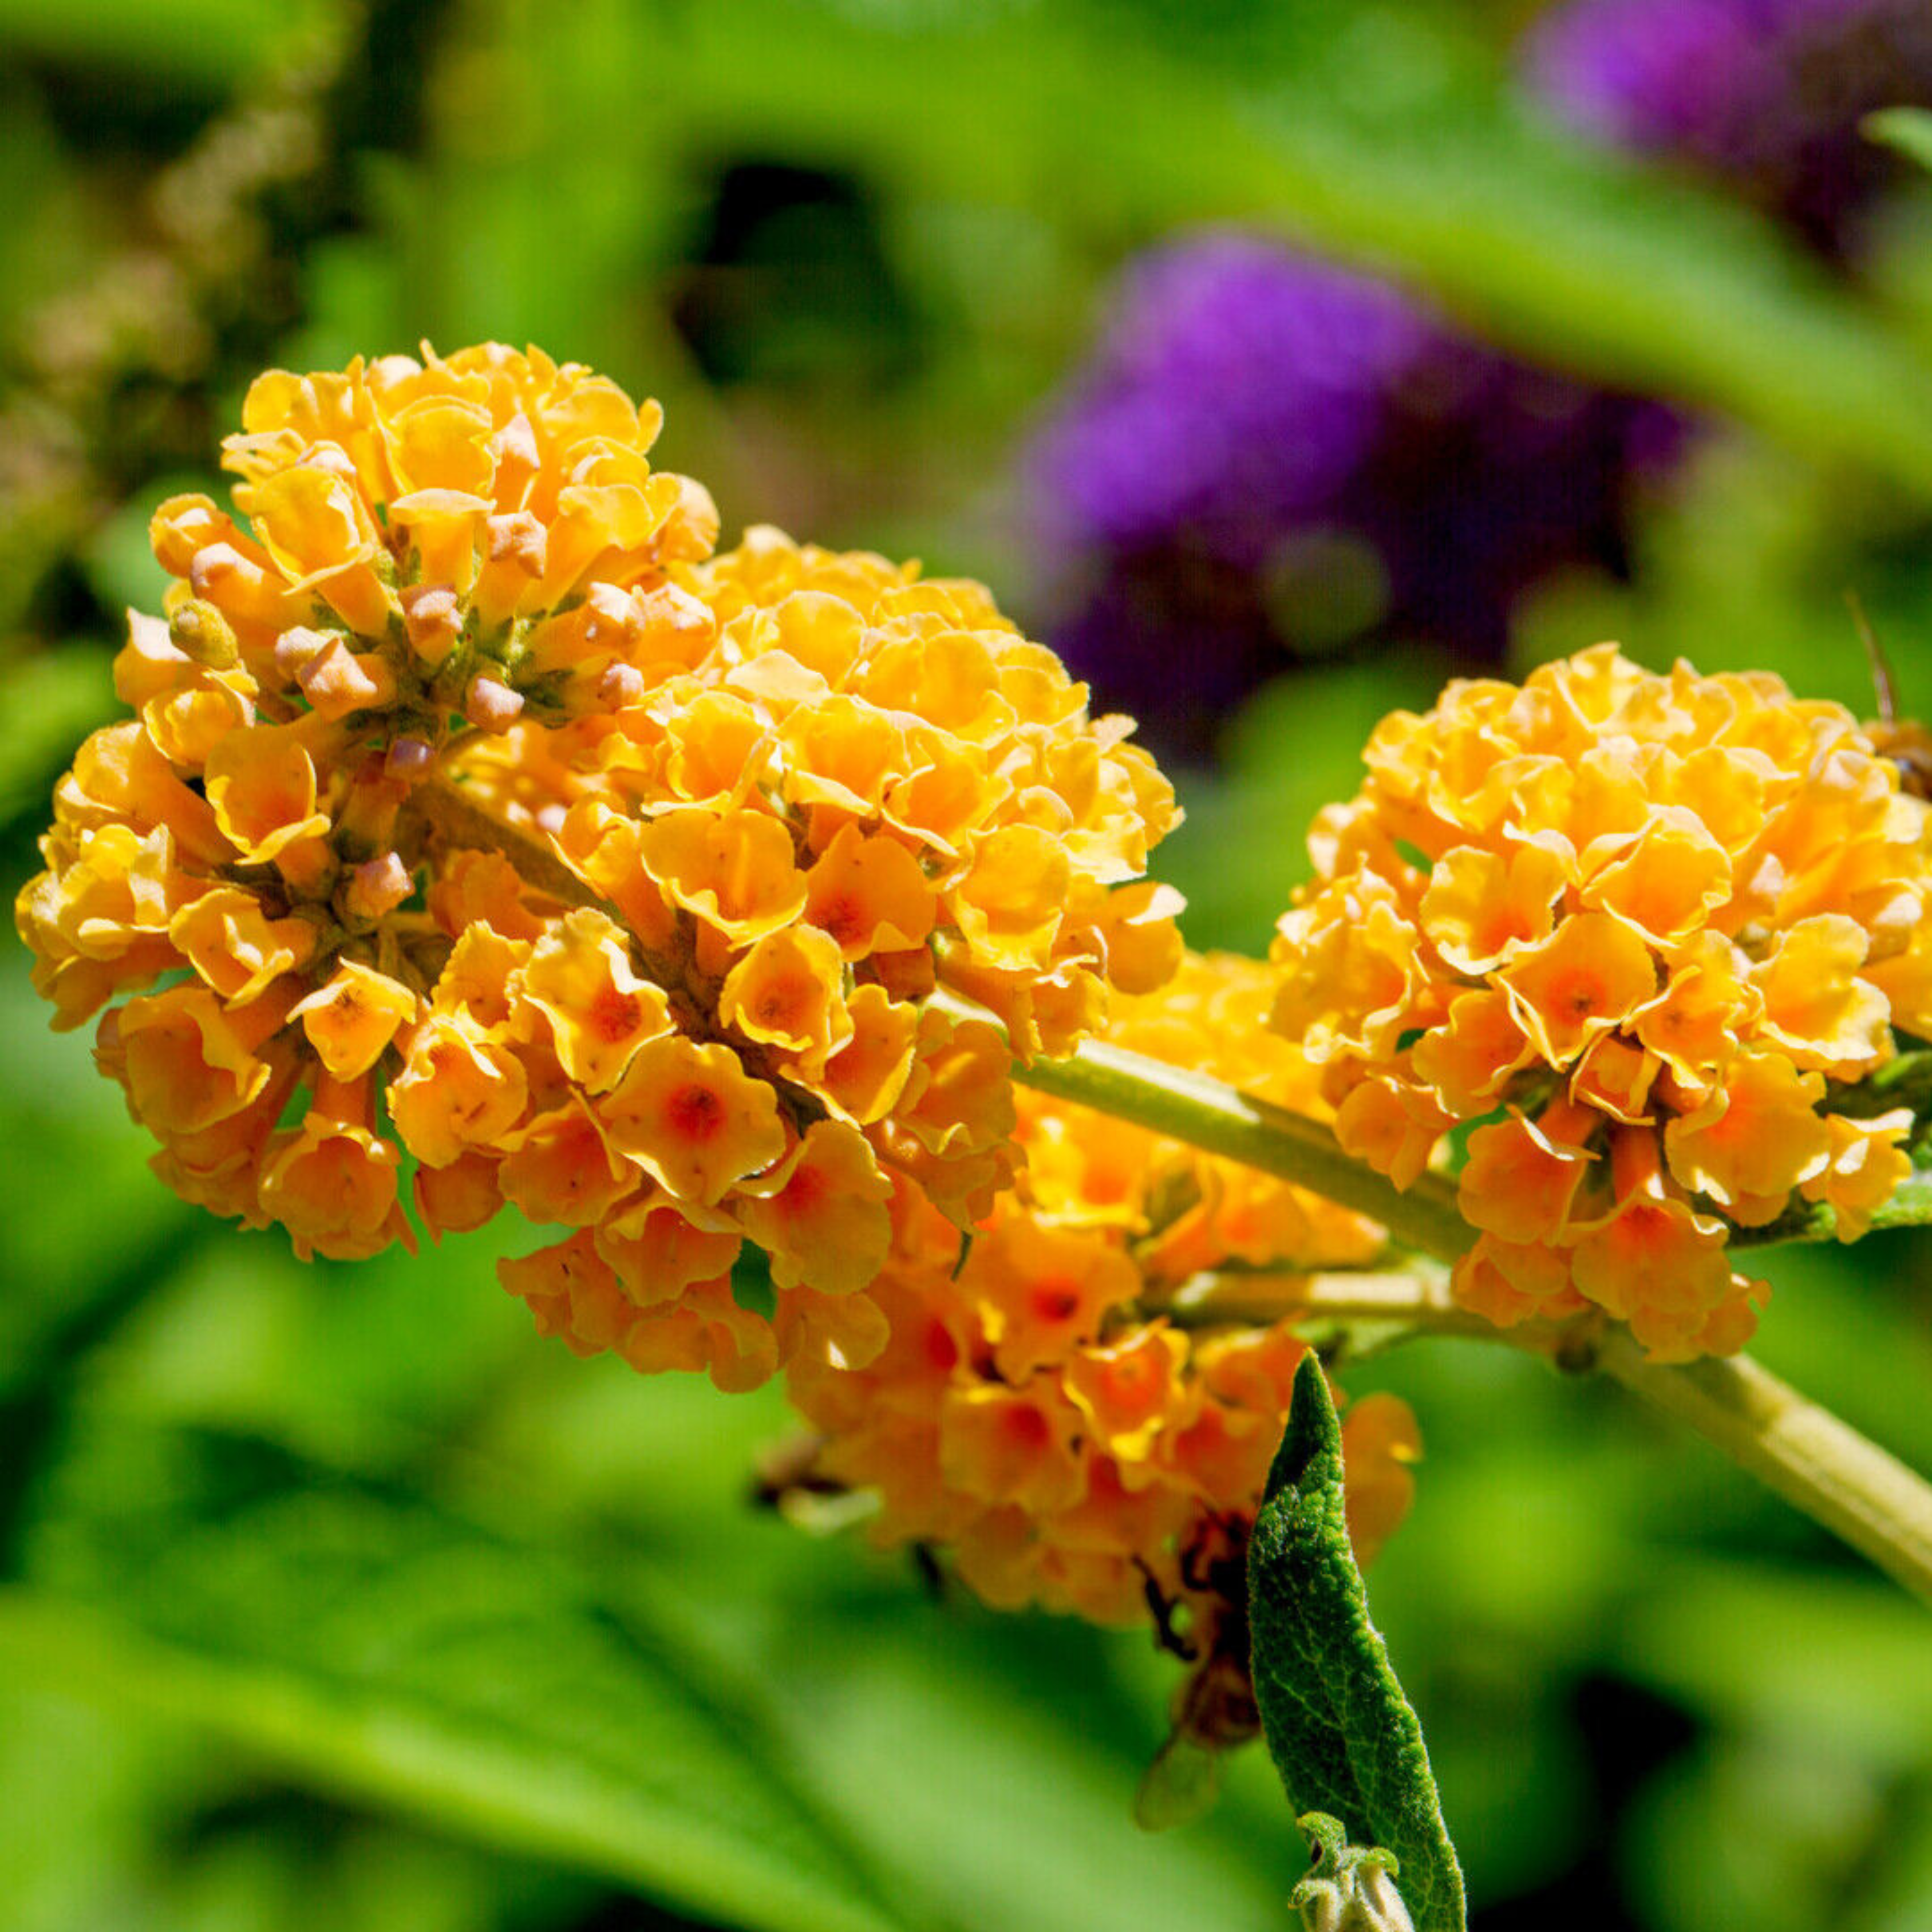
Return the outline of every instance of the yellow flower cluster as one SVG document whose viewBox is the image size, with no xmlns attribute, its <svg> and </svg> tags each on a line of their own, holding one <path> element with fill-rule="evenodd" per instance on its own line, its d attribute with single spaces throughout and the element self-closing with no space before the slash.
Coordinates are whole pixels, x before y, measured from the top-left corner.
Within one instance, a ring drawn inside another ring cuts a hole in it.
<svg viewBox="0 0 1932 1932">
<path fill-rule="evenodd" d="M 1405 1186 L 1442 1156 L 1458 1127 L 1461 1212 L 1481 1234 L 1454 1277 L 1463 1304 L 1503 1324 L 1603 1309 L 1664 1361 L 1736 1350 L 1752 1333 L 1763 1286 L 1732 1270 L 1729 1228 L 1766 1226 L 1799 1202 L 1827 1202 L 1851 1239 L 1908 1172 L 1909 1112 L 1856 1119 L 1831 1111 L 1827 1082 L 1856 1081 L 1895 1052 L 1893 1029 L 1932 1034 L 1928 811 L 1850 714 L 1832 704 L 1798 701 L 1772 676 L 1646 673 L 1606 644 L 1535 671 L 1524 684 L 1457 682 L 1427 716 L 1396 713 L 1371 738 L 1358 796 L 1318 815 L 1310 842 L 1318 876 L 1280 922 L 1276 1025 L 1320 1066 L 1342 1145 Z"/>
<path fill-rule="evenodd" d="M 404 808 L 459 735 L 500 731 L 525 711 L 563 716 L 587 693 L 536 646 L 591 591 L 661 581 L 670 564 L 709 552 L 717 519 L 700 487 L 648 466 L 658 416 L 584 370 L 490 346 L 422 362 L 398 356 L 306 377 L 271 371 L 250 388 L 242 431 L 224 446 L 238 520 L 200 494 L 170 499 L 152 519 L 154 554 L 172 578 L 162 618 L 133 613 L 115 682 L 135 716 L 94 734 L 57 790 L 44 872 L 22 892 L 16 913 L 58 1028 L 79 1025 L 118 994 L 175 980 L 103 1016 L 98 1058 L 163 1144 L 157 1168 L 186 1196 L 252 1224 L 284 1222 L 301 1252 L 352 1257 L 410 1234 L 396 1196 L 400 1150 L 382 1131 L 376 1084 L 413 1036 L 453 931 L 436 901 L 463 898 L 464 860 L 433 863 L 409 831 Z M 479 886 L 514 899 L 514 883 L 494 875 Z"/>
<path fill-rule="evenodd" d="M 696 1366 L 742 1387 L 802 1347 L 845 1360 L 883 1328 L 864 1292 L 888 1253 L 894 1211 L 931 1204 L 963 1228 L 984 1216 L 1013 1169 L 1010 1048 L 999 1027 L 928 1002 L 942 982 L 992 1008 L 1021 1052 L 1062 1052 L 1100 1019 L 1107 990 L 1152 988 L 1178 959 L 1175 896 L 1138 878 L 1175 813 L 1166 782 L 1044 649 L 1021 638 L 976 584 L 920 581 L 916 568 L 800 548 L 769 530 L 712 559 L 717 518 L 700 486 L 650 468 L 658 412 L 582 368 L 492 346 L 257 380 L 226 450 L 238 518 L 199 496 L 165 503 L 153 521 L 154 553 L 173 578 L 164 620 L 133 615 L 116 684 L 136 716 L 90 739 L 58 792 L 46 863 L 16 909 L 58 1026 L 102 1016 L 98 1058 L 163 1144 L 157 1168 L 184 1195 L 250 1223 L 283 1222 L 302 1252 L 353 1256 L 410 1236 L 397 1186 L 406 1151 L 419 1216 L 433 1233 L 478 1226 L 506 1202 L 572 1235 L 506 1273 L 547 1328 L 646 1367 Z M 743 1239 L 772 1255 L 776 1320 L 738 1306 L 730 1270 Z"/>
<path fill-rule="evenodd" d="M 662 1041 L 614 1062 L 608 1095 L 594 1104 L 615 1160 L 642 1166 L 656 1186 L 604 1226 L 509 1267 L 505 1277 L 544 1325 L 584 1351 L 616 1347 L 637 1366 L 702 1365 L 728 1385 L 748 1384 L 801 1352 L 850 1366 L 884 1345 L 884 1318 L 864 1292 L 887 1258 L 895 1213 L 936 1209 L 961 1238 L 1011 1183 L 1015 1160 L 1009 1039 L 1024 1053 L 1064 1054 L 1100 1020 L 1108 988 L 1130 994 L 1158 986 L 1178 961 L 1178 894 L 1136 878 L 1174 814 L 1170 788 L 1115 720 L 1089 721 L 1084 696 L 1050 652 L 1020 637 L 976 584 L 932 581 L 872 555 L 830 554 L 759 529 L 734 551 L 679 571 L 664 596 L 677 612 L 686 658 L 647 666 L 620 705 L 552 728 L 532 723 L 480 749 L 459 767 L 470 795 L 552 844 L 582 887 L 619 912 L 652 983 L 671 990 Z M 770 1256 L 776 1322 L 739 1308 L 716 1263 L 743 1234 Z M 983 1004 L 1001 1027 L 927 1002 L 941 986 Z M 658 1251 L 674 1234 L 686 1261 L 668 1268 Z M 580 988 L 556 1011 L 594 1010 Z"/>
<path fill-rule="evenodd" d="M 1267 1270 L 1280 1307 L 1291 1310 L 1298 1274 L 1374 1258 L 1384 1245 L 1380 1228 L 1330 1204 L 1136 1129 L 1030 1094 L 1022 1096 L 1020 1137 L 1028 1156 L 1017 1187 L 984 1222 L 961 1266 L 956 1236 L 927 1206 L 896 1216 L 892 1252 L 874 1293 L 886 1328 L 884 1346 L 860 1367 L 842 1369 L 804 1357 L 789 1372 L 793 1400 L 823 1436 L 812 1478 L 878 1494 L 880 1540 L 947 1546 L 964 1581 L 994 1605 L 1036 1602 L 1106 1622 L 1134 1621 L 1153 1604 L 1173 1640 L 1204 1661 L 1230 1649 L 1245 1657 L 1240 1601 L 1244 1548 L 1306 1348 L 1289 1316 L 1268 1323 L 1216 1317 L 1195 1289 L 1217 1267 Z M 1118 1001 L 1108 1037 L 1141 1050 L 1162 1047 L 1184 1064 L 1240 1069 L 1264 1097 L 1322 1114 L 1316 1077 L 1294 1048 L 1265 1029 L 1271 976 L 1257 962 L 1191 956 L 1175 983 L 1158 998 Z M 1347 1418 L 1351 1525 L 1366 1558 L 1407 1509 L 1418 1442 L 1412 1417 L 1396 1398 L 1374 1395 L 1355 1403 Z"/>
</svg>

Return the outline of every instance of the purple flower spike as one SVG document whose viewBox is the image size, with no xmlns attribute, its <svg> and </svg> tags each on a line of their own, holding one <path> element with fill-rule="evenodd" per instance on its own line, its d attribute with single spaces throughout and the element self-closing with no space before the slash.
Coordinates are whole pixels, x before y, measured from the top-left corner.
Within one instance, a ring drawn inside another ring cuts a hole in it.
<svg viewBox="0 0 1932 1932">
<path fill-rule="evenodd" d="M 1206 752 L 1226 710 L 1300 652 L 1375 637 L 1426 636 L 1482 658 L 1501 651 L 1511 598 L 1536 573 L 1568 561 L 1620 561 L 1623 487 L 1640 432 L 1675 441 L 1668 415 L 1516 364 L 1460 337 L 1400 290 L 1252 236 L 1214 232 L 1168 244 L 1130 267 L 1101 345 L 1024 459 L 1030 524 L 1048 564 L 1052 640 L 1106 706 L 1132 711 L 1156 747 L 1172 756 Z"/>
</svg>

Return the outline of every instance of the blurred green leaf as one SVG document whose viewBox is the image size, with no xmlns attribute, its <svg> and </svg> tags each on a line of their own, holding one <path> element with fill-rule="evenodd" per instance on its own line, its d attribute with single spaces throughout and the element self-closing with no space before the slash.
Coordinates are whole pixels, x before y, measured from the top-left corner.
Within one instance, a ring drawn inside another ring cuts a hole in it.
<svg viewBox="0 0 1932 1932">
<path fill-rule="evenodd" d="M 595 1882 L 340 1808 L 262 1778 L 257 1766 L 224 1760 L 193 1728 L 138 1714 L 122 1703 L 101 1709 L 65 1697 L 34 1694 L 11 1682 L 0 1690 L 0 1859 L 7 1932 L 102 1932 L 119 1927 L 149 1932 L 508 1932 L 533 1923 L 532 1907 L 568 1912 L 596 1896 Z"/>
<path fill-rule="evenodd" d="M 0 742 L 0 824 L 32 814 L 37 820 L 45 818 L 54 781 L 71 760 L 76 742 L 116 711 L 110 664 L 105 654 L 87 646 L 72 645 L 43 652 L 22 659 L 0 672 L 0 702 L 9 724 Z"/>
<path fill-rule="evenodd" d="M 1891 148 L 1924 167 L 1932 170 L 1932 110 L 1900 107 L 1881 110 L 1866 116 L 1860 124 L 1862 131 L 1870 140 Z"/>
<path fill-rule="evenodd" d="M 1786 1738 L 1722 1741 L 1668 1767 L 1639 1800 L 1622 1862 L 1628 1891 L 1646 1907 L 1643 1922 L 1663 1932 L 1708 1932 L 1712 1927 L 1749 1927 L 1751 1932 L 1814 1932 L 1821 1927 L 1882 1932 L 1925 1932 L 1925 1895 L 1892 1913 L 1871 1916 L 1874 1881 L 1883 1882 L 1887 1850 L 1882 1791 L 1828 1739 Z"/>
<path fill-rule="evenodd" d="M 1716 1712 L 1728 1724 L 1852 1747 L 1869 1762 L 1904 1767 L 1918 1760 L 1932 1732 L 1932 1624 L 1922 1606 L 1876 1580 L 1780 1570 L 1768 1564 L 1712 1559 L 1653 1563 L 1641 1594 L 1616 1616 L 1615 1654 L 1627 1673 Z"/>
<path fill-rule="evenodd" d="M 515 1545 L 416 1497 L 329 1474 L 248 1437 L 99 1423 L 53 1484 L 53 1508 L 29 1551 L 30 1588 L 0 1594 L 0 1654 L 29 1681 L 186 1717 L 334 1790 L 392 1804 L 451 1832 L 586 1869 L 722 1922 L 776 1932 L 881 1932 L 904 1924 L 860 1856 L 808 1794 L 752 1696 L 655 1623 L 634 1595 L 616 1610 L 563 1558 Z"/>
<path fill-rule="evenodd" d="M 146 1166 L 152 1144 L 129 1121 L 123 1095 L 96 1071 L 82 1039 L 49 1031 L 46 1009 L 28 986 L 23 950 L 8 943 L 0 956 L 0 1035 L 7 1042 L 7 1079 L 0 1084 L 0 1142 L 14 1199 L 31 1207 L 0 1218 L 0 1440 L 5 1442 L 7 1401 L 39 1394 L 35 1380 L 94 1342 L 219 1224 L 169 1194 Z M 9 1466 L 0 1463 L 0 1497 L 8 1490 Z"/>
<path fill-rule="evenodd" d="M 1421 1932 L 1460 1932 L 1466 1921 L 1462 1876 L 1445 1828 L 1418 1722 L 1390 1668 L 1382 1640 L 1371 1624 L 1346 1523 L 1340 1429 L 1322 1366 L 1312 1354 L 1298 1371 L 1288 1423 L 1250 1545 L 1250 1612 L 1254 1687 L 1270 1751 L 1296 1811 L 1325 1812 L 1340 1820 L 1352 1843 L 1391 1850 L 1400 1861 L 1402 1894 Z"/>
<path fill-rule="evenodd" d="M 46 57 L 94 62 L 214 88 L 244 77 L 320 10 L 314 3 L 264 8 L 253 0 L 198 0 L 192 7 L 175 0 L 0 0 L 0 46 Z"/>
<path fill-rule="evenodd" d="M 1048 196 L 1068 222 L 1131 244 L 1179 221 L 1241 220 L 1274 226 L 1346 257 L 1408 275 L 1502 343 L 1591 375 L 1724 412 L 1808 452 L 1864 465 L 1922 496 L 1932 496 L 1932 386 L 1913 351 L 1766 223 L 1738 205 L 1571 140 L 1535 118 L 1488 58 L 1457 35 L 1453 20 L 1419 7 L 1331 8 L 1312 2 L 1257 13 L 1280 24 L 1223 55 L 1214 34 L 1154 34 L 1136 10 L 1030 8 L 921 17 L 916 34 L 894 14 L 820 0 L 740 0 L 680 14 L 650 122 L 661 132 L 679 124 L 708 151 L 774 152 L 892 179 L 906 192 L 1028 206 Z"/>
</svg>

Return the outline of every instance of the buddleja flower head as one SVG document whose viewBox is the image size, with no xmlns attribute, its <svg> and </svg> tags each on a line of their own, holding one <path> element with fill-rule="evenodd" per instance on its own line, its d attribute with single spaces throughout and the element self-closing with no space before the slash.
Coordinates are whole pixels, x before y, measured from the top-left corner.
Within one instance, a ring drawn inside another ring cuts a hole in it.
<svg viewBox="0 0 1932 1932">
<path fill-rule="evenodd" d="M 1060 1052 L 1099 1021 L 1106 988 L 1153 986 L 1178 958 L 1172 895 L 1133 881 L 1174 814 L 1166 782 L 1045 650 L 1020 638 L 977 584 L 919 582 L 914 568 L 799 548 L 768 531 L 712 562 L 716 518 L 701 487 L 648 465 L 658 414 L 584 369 L 494 346 L 258 380 L 226 449 L 239 522 L 202 496 L 174 499 L 154 518 L 155 553 L 174 578 L 164 620 L 134 615 L 116 681 L 135 718 L 95 734 L 58 790 L 43 873 L 17 910 L 58 1024 L 76 1025 L 129 992 L 100 1021 L 99 1059 L 161 1142 L 164 1177 L 217 1212 L 286 1225 L 302 1252 L 360 1255 L 408 1234 L 396 1183 L 406 1151 L 418 1214 L 433 1232 L 476 1226 L 506 1202 L 575 1232 L 506 1277 L 572 1345 L 748 1384 L 799 1346 L 856 1354 L 881 1328 L 864 1294 L 909 1200 L 969 1225 L 1012 1173 L 1009 1050 Z M 735 1301 L 730 1269 L 746 1240 L 770 1252 L 780 1301 L 776 1325 Z M 1002 1027 L 928 1003 L 942 980 L 993 1008 Z"/>
<path fill-rule="evenodd" d="M 1830 1083 L 1858 1080 L 1894 1053 L 1894 1027 L 1919 1035 L 1932 1028 L 1927 811 L 1850 714 L 1833 704 L 1801 702 L 1769 675 L 1649 674 L 1606 645 L 1534 672 L 1521 688 L 1498 682 L 1454 683 L 1430 714 L 1392 716 L 1366 747 L 1367 780 L 1354 801 L 1321 814 L 1310 841 L 1318 876 L 1280 923 L 1276 1024 L 1321 1066 L 1342 1144 L 1406 1186 L 1445 1151 L 1445 1136 L 1466 1126 L 1457 1184 L 1462 1214 L 1480 1235 L 1454 1276 L 1462 1303 L 1504 1324 L 1598 1307 L 1624 1321 L 1658 1360 L 1736 1350 L 1750 1336 L 1763 1286 L 1732 1270 L 1729 1231 L 1765 1226 L 1803 1202 L 1828 1202 L 1850 1239 L 1908 1172 L 1909 1112 L 1854 1119 L 1832 1109 Z"/>
<path fill-rule="evenodd" d="M 1246 1656 L 1241 1582 L 1246 1543 L 1307 1345 L 1294 1329 L 1296 1280 L 1306 1271 L 1372 1262 L 1384 1246 L 1380 1228 L 1300 1189 L 1030 1093 L 1022 1096 L 1020 1138 L 1028 1156 L 1017 1187 L 980 1227 L 962 1266 L 953 1232 L 927 1208 L 896 1217 L 892 1255 L 874 1293 L 888 1333 L 884 1348 L 858 1370 L 803 1358 L 790 1372 L 793 1400 L 823 1435 L 811 1477 L 878 1493 L 880 1540 L 945 1546 L 967 1583 L 995 1605 L 1036 1602 L 1107 1622 L 1132 1622 L 1158 1604 L 1174 1641 L 1203 1662 Z M 1295 1050 L 1264 1028 L 1271 976 L 1257 962 L 1190 957 L 1177 982 L 1157 997 L 1119 1001 L 1107 1034 L 1114 1042 L 1241 1078 L 1264 1097 L 1320 1115 L 1316 1076 Z M 1408 1411 L 1392 1396 L 1367 1396 L 1348 1415 L 1352 1522 L 1365 1557 L 1390 1533 L 1408 1506 L 1417 1436 Z M 1280 1318 L 1216 1321 L 1198 1291 L 1223 1265 L 1272 1287 Z"/>
</svg>

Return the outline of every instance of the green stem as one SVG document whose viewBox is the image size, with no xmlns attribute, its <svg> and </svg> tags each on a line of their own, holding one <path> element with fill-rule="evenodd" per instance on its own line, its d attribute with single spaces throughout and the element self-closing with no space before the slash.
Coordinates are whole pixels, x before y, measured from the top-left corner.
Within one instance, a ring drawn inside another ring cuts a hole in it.
<svg viewBox="0 0 1932 1932">
<path fill-rule="evenodd" d="M 1374 1219 L 1403 1246 L 1452 1262 L 1468 1246 L 1474 1236 L 1456 1210 L 1454 1186 L 1437 1175 L 1425 1174 L 1406 1192 L 1345 1153 L 1327 1127 L 1216 1080 L 1102 1042 L 1088 1041 L 1066 1060 L 1016 1062 L 1012 1076 L 1020 1084 L 1125 1120 L 1294 1184 Z"/>
<path fill-rule="evenodd" d="M 1932 1484 L 1754 1361 L 1742 1355 L 1678 1366 L 1649 1364 L 1626 1330 L 1610 1326 L 1586 1357 L 1648 1401 L 1702 1434 L 1788 1501 L 1844 1539 L 1923 1601 L 1932 1605 Z M 1442 1261 L 1454 1262 L 1468 1245 L 1472 1233 L 1454 1213 L 1453 1191 L 1430 1175 L 1404 1195 L 1346 1159 L 1326 1130 L 1241 1094 L 1208 1076 L 1177 1070 L 1100 1043 L 1088 1042 L 1069 1060 L 1016 1065 L 1016 1079 L 1309 1187 L 1379 1220 L 1394 1238 Z M 1932 1180 L 1913 1179 L 1894 1196 L 1892 1217 L 1874 1216 L 1874 1226 L 1932 1220 Z M 1822 1210 L 1783 1239 L 1824 1240 L 1833 1232 L 1829 1210 Z M 1426 1323 L 1439 1316 L 1431 1290 L 1417 1294 L 1414 1312 Z M 1402 1319 L 1400 1311 L 1384 1304 L 1373 1318 Z M 1544 1336 L 1508 1337 L 1541 1346 Z"/>
<path fill-rule="evenodd" d="M 1454 1303 L 1444 1274 L 1419 1258 L 1402 1272 L 1345 1272 L 1271 1275 L 1264 1272 L 1205 1274 L 1185 1282 L 1165 1298 L 1144 1298 L 1138 1305 L 1143 1314 L 1162 1316 L 1178 1327 L 1268 1326 L 1287 1318 L 1341 1327 L 1365 1324 L 1390 1325 L 1418 1334 L 1451 1334 L 1475 1339 L 1517 1339 Z"/>
</svg>

